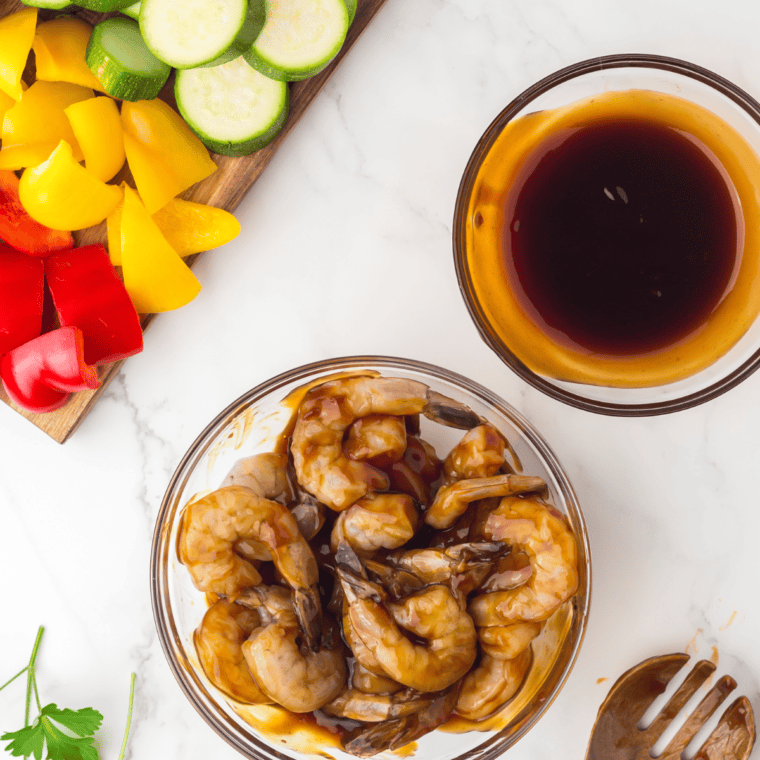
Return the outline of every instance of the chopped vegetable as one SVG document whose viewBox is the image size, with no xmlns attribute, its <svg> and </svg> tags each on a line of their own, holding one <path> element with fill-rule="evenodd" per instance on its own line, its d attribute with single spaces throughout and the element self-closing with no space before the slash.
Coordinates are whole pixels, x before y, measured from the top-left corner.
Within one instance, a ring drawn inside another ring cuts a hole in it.
<svg viewBox="0 0 760 760">
<path fill-rule="evenodd" d="M 73 4 L 72 0 L 21 0 L 25 5 L 33 7 L 55 10 L 59 10 L 71 7 Z"/>
<path fill-rule="evenodd" d="M 161 233 L 173 249 L 182 257 L 210 250 L 225 244 L 237 237 L 240 231 L 240 224 L 234 216 L 223 209 L 175 198 L 152 216 Z M 122 266 L 121 245 L 121 224 L 123 204 L 123 200 L 107 218 L 107 229 L 109 253 L 111 262 L 114 266 Z"/>
<path fill-rule="evenodd" d="M 140 12 L 140 28 L 146 44 L 159 59 L 176 68 L 192 68 L 214 60 L 226 51 L 234 42 L 245 20 L 248 8 L 247 0 L 183 0 L 182 13 L 177 12 L 176 0 L 142 0 Z"/>
<path fill-rule="evenodd" d="M 126 185 L 124 189 L 124 199 L 121 228 L 122 271 L 126 288 L 138 312 L 143 313 L 163 312 L 178 308 L 190 302 L 201 291 L 201 285 L 191 271 L 165 239 L 135 191 Z"/>
<path fill-rule="evenodd" d="M 14 170 L 36 165 L 46 160 L 62 139 L 71 146 L 75 161 L 82 161 L 83 155 L 64 110 L 71 105 L 95 96 L 92 89 L 64 82 L 37 81 L 24 93 L 24 97 L 7 112 L 3 123 L 2 146 L 0 153 L 0 169 Z"/>
<path fill-rule="evenodd" d="M 0 238 L 16 250 L 32 256 L 46 256 L 55 251 L 73 247 L 73 240 L 70 232 L 47 228 L 31 218 L 22 205 L 19 196 L 19 180 L 12 171 L 0 171 Z"/>
<path fill-rule="evenodd" d="M 108 12 L 120 10 L 127 7 L 132 4 L 133 0 L 77 0 L 77 5 L 78 5 L 89 10 L 100 12 Z"/>
<path fill-rule="evenodd" d="M 245 18 L 242 26 L 229 48 L 214 60 L 202 65 L 206 67 L 212 67 L 224 64 L 237 58 L 249 50 L 262 30 L 266 20 L 265 15 L 265 6 L 259 2 L 249 2 Z"/>
<path fill-rule="evenodd" d="M 175 198 L 155 214 L 153 218 L 166 240 L 181 257 L 209 250 L 223 245 L 237 237 L 240 231 L 240 224 L 234 216 L 225 210 L 206 205 Z"/>
<path fill-rule="evenodd" d="M 92 245 L 54 254 L 45 260 L 45 275 L 62 326 L 74 326 L 82 330 L 84 342 L 84 359 L 87 364 L 96 365 L 116 361 L 138 353 L 143 350 L 143 337 L 138 315 L 122 282 L 117 275 L 102 245 Z"/>
<path fill-rule="evenodd" d="M 191 186 L 208 176 L 217 168 L 202 143 L 173 109 L 162 101 L 156 100 L 123 103 L 121 113 L 127 159 L 141 198 L 150 214 L 154 213 L 175 197 Z"/>
<path fill-rule="evenodd" d="M 2 91 L 0 91 L 0 139 L 1 137 L 2 125 L 5 113 L 16 103 L 16 100 L 9 95 Z"/>
<path fill-rule="evenodd" d="M 285 81 L 294 81 L 306 79 L 318 73 L 328 65 L 342 47 L 349 25 L 349 13 L 345 0 L 323 0 L 318 5 L 311 0 L 250 0 L 256 3 L 264 3 L 266 7 L 266 24 L 245 57 L 251 66 L 270 78 Z"/>
<path fill-rule="evenodd" d="M 92 31 L 92 26 L 80 18 L 69 16 L 63 16 L 41 23 L 37 28 L 32 47 L 35 54 L 37 80 L 68 82 L 104 92 L 106 90 L 87 66 L 85 59 L 85 53 Z"/>
<path fill-rule="evenodd" d="M 103 182 L 107 182 L 117 174 L 124 164 L 125 160 L 124 142 L 119 111 L 114 101 L 109 98 L 97 97 L 77 103 L 64 110 L 84 156 L 86 169 Z"/>
<path fill-rule="evenodd" d="M 94 29 L 87 48 L 86 57 L 87 65 L 111 96 L 130 101 L 147 100 L 156 98 L 169 77 L 172 68 L 154 56 L 144 42 L 137 22 L 128 18 L 112 17 L 98 24 Z"/>
<path fill-rule="evenodd" d="M 263 147 L 273 140 L 283 127 L 288 115 L 289 97 L 287 83 L 264 76 L 249 65 L 242 56 L 232 61 L 212 68 L 197 68 L 177 72 L 175 86 L 175 96 L 179 110 L 186 122 L 209 149 L 219 154 L 235 156 L 247 155 Z"/>
<path fill-rule="evenodd" d="M 348 11 L 349 19 L 349 24 L 352 24 L 356 14 L 357 10 L 357 0 L 345 0 Z"/>
<path fill-rule="evenodd" d="M 79 230 L 102 222 L 121 200 L 122 188 L 104 184 L 78 163 L 73 156 L 71 147 L 63 140 L 46 161 L 38 166 L 26 169 L 20 181 L 19 194 L 22 204 L 32 218 L 47 226 L 63 229 Z"/>
<path fill-rule="evenodd" d="M 138 21 L 141 3 L 139 0 L 133 4 L 121 9 L 121 13 L 122 13 Z"/>
<path fill-rule="evenodd" d="M 113 266 L 121 266 L 121 221 L 124 201 L 124 197 L 120 202 L 107 217 L 107 237 L 108 249 L 110 260 Z M 126 183 L 121 183 L 122 190 L 126 187 Z"/>
<path fill-rule="evenodd" d="M 22 93 L 21 78 L 34 38 L 38 11 L 34 8 L 25 8 L 0 20 L 0 89 L 15 99 L 20 99 Z"/>
<path fill-rule="evenodd" d="M 6 354 L 0 361 L 0 378 L 9 397 L 14 403 L 28 411 L 39 413 L 51 411 L 63 405 L 71 392 L 96 388 L 100 385 L 95 368 L 85 363 L 83 356 L 83 334 L 77 327 L 62 327 L 29 341 Z"/>
<path fill-rule="evenodd" d="M 29 664 L 0 687 L 0 692 L 26 673 L 25 727 L 15 732 L 8 732 L 0 736 L 0 740 L 10 742 L 6 749 L 11 755 L 28 757 L 34 754 L 35 760 L 41 760 L 44 749 L 48 760 L 97 760 L 98 754 L 94 742 L 93 734 L 99 727 L 103 718 L 101 714 L 92 708 L 82 708 L 78 710 L 60 709 L 52 703 L 44 707 L 40 704 L 35 665 L 44 629 L 41 625 L 38 631 Z M 134 700 L 135 676 L 133 672 L 130 682 L 129 704 L 125 732 L 118 760 L 123 760 L 125 754 L 132 716 Z M 39 714 L 30 725 L 30 713 L 32 692 L 36 698 Z"/>
<path fill-rule="evenodd" d="M 29 257 L 0 244 L 0 325 L 0 356 L 38 336 L 41 332 L 43 308 L 44 276 L 44 265 L 42 260 Z"/>
</svg>

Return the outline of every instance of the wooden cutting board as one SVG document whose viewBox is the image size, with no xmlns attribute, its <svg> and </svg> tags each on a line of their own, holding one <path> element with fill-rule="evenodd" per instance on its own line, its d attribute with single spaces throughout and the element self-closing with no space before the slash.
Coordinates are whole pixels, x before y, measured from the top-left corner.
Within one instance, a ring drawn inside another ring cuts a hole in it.
<svg viewBox="0 0 760 760">
<path fill-rule="evenodd" d="M 358 0 L 357 12 L 343 48 L 328 68 L 313 78 L 290 85 L 290 110 L 287 122 L 277 138 L 266 147 L 247 157 L 233 158 L 211 154 L 219 169 L 212 175 L 183 194 L 183 198 L 233 211 L 239 204 L 303 114 L 361 34 L 384 4 L 386 0 Z M 33 414 L 19 408 L 9 400 L 0 383 L 0 400 L 27 419 L 59 443 L 63 443 L 76 429 L 118 372 L 122 361 L 100 368 L 99 375 L 102 384 L 97 390 L 74 393 L 64 407 L 46 414 Z M 75 233 L 76 245 L 95 243 L 106 243 L 106 228 L 104 224 Z M 0 18 L 25 7 L 19 0 L 0 0 Z M 74 14 L 93 24 L 110 14 L 99 14 L 78 8 Z M 176 108 L 172 93 L 173 76 L 160 96 Z M 126 168 L 112 182 L 116 184 L 131 176 Z M 23 78 L 30 82 L 33 75 L 33 59 Z M 55 17 L 55 12 L 40 11 L 40 20 Z M 143 329 L 147 327 L 155 315 L 147 315 L 142 319 Z M 191 265 L 197 259 L 197 255 L 185 259 Z"/>
</svg>

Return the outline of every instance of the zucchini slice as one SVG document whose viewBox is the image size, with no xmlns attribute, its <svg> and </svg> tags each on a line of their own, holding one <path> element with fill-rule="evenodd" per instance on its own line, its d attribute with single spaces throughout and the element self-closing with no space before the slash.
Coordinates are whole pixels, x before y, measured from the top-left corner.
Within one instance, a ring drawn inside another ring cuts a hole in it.
<svg viewBox="0 0 760 760">
<path fill-rule="evenodd" d="M 139 20 L 139 15 L 141 3 L 139 0 L 138 1 L 120 10 L 122 13 L 135 20 Z"/>
<path fill-rule="evenodd" d="M 265 7 L 263 3 L 253 0 L 249 2 L 245 20 L 237 36 L 230 47 L 215 60 L 202 65 L 212 67 L 229 62 L 242 55 L 250 49 L 263 28 L 266 20 L 265 15 Z"/>
<path fill-rule="evenodd" d="M 250 0 L 265 4 L 267 22 L 252 47 L 245 55 L 249 64 L 268 77 L 284 81 L 297 81 L 311 77 L 326 67 L 339 51 L 344 41 L 349 25 L 349 12 L 345 0 Z"/>
<path fill-rule="evenodd" d="M 246 0 L 170 0 L 142 0 L 139 19 L 141 31 L 148 47 L 159 59 L 178 69 L 192 68 L 208 63 L 222 55 L 234 42 L 246 18 L 248 5 Z"/>
<path fill-rule="evenodd" d="M 112 17 L 96 25 L 92 32 L 85 56 L 86 63 L 101 83 L 108 94 L 113 97 L 130 101 L 155 99 L 166 82 L 171 71 L 169 66 L 154 56 L 145 44 L 136 21 L 122 17 Z"/>
<path fill-rule="evenodd" d="M 48 9 L 59 10 L 67 8 L 73 5 L 72 0 L 21 0 L 27 6 Z"/>
<path fill-rule="evenodd" d="M 89 10 L 100 12 L 107 12 L 120 10 L 132 4 L 135 0 L 76 0 L 76 5 Z"/>
<path fill-rule="evenodd" d="M 273 80 L 261 74 L 248 65 L 242 56 L 232 61 L 212 68 L 200 68 L 178 71 L 175 84 L 175 96 L 181 116 L 209 150 L 222 155 L 235 156 L 247 155 L 267 145 L 278 133 L 286 121 L 289 103 L 288 87 L 285 82 Z"/>
<path fill-rule="evenodd" d="M 357 0 L 345 0 L 347 7 L 349 15 L 349 25 L 353 23 L 357 10 Z"/>
</svg>

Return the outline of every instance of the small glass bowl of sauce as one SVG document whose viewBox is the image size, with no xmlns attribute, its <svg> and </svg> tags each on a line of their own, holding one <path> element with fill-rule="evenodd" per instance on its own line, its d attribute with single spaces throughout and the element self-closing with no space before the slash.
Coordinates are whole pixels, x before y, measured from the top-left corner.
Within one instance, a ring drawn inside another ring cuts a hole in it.
<svg viewBox="0 0 760 760">
<path fill-rule="evenodd" d="M 736 86 L 707 70 L 679 60 L 647 55 L 616 55 L 589 60 L 561 70 L 528 89 L 501 112 L 482 136 L 468 163 L 458 193 L 454 224 L 454 254 L 460 289 L 481 336 L 506 364 L 534 387 L 566 403 L 593 412 L 622 416 L 662 414 L 694 406 L 727 391 L 760 365 L 760 201 L 760 105 Z"/>
</svg>

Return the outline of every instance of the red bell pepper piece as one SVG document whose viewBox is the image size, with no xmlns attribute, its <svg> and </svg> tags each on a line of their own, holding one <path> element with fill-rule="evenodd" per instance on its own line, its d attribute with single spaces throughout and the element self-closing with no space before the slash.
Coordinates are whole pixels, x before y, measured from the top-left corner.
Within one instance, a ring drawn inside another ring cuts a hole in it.
<svg viewBox="0 0 760 760">
<path fill-rule="evenodd" d="M 63 327 L 31 340 L 7 354 L 0 361 L 0 378 L 8 395 L 14 403 L 29 411 L 39 413 L 51 411 L 63 405 L 71 392 L 97 388 L 100 384 L 95 368 L 85 363 L 83 355 L 83 339 L 81 331 L 74 327 Z"/>
<path fill-rule="evenodd" d="M 0 170 L 0 238 L 17 251 L 33 256 L 44 257 L 57 250 L 67 249 L 73 247 L 73 239 L 70 232 L 53 230 L 33 220 L 27 213 L 20 202 L 18 190 L 19 180 L 12 171 Z"/>
<path fill-rule="evenodd" d="M 41 330 L 43 306 L 44 267 L 42 260 L 29 257 L 6 246 L 0 244 L 0 356 L 40 335 Z"/>
<path fill-rule="evenodd" d="M 140 352 L 143 348 L 143 336 L 137 312 L 123 284 L 110 261 L 108 254 L 102 245 L 92 245 L 52 254 L 45 261 L 45 271 L 49 288 L 62 326 L 74 326 L 79 328 L 84 336 L 84 358 L 87 363 L 95 365 L 119 360 Z"/>
</svg>

